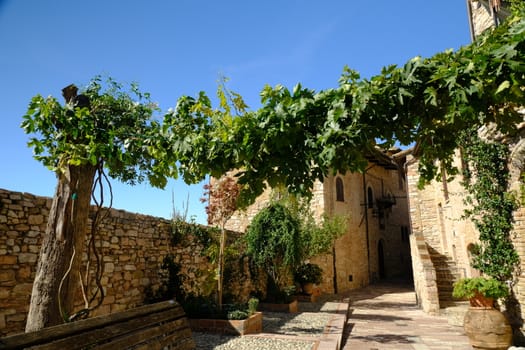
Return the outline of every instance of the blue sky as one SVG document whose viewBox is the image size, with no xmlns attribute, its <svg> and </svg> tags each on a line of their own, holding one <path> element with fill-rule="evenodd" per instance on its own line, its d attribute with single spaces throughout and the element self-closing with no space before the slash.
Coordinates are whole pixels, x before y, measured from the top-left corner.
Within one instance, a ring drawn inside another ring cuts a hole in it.
<svg viewBox="0 0 525 350">
<path fill-rule="evenodd" d="M 164 111 L 173 106 L 181 95 L 195 95 L 202 90 L 214 97 L 219 76 L 229 77 L 228 87 L 241 94 L 252 109 L 259 107 L 259 93 L 265 84 L 292 86 L 299 82 L 306 87 L 318 90 L 335 87 L 345 64 L 360 72 L 363 78 L 378 74 L 383 66 L 394 64 L 401 65 L 414 56 L 428 57 L 447 49 L 456 49 L 470 42 L 465 0 L 420 1 L 284 0 L 250 1 L 242 0 L 205 1 L 181 0 L 93 0 L 87 1 L 43 0 L 0 0 L 0 188 L 52 197 L 56 184 L 55 175 L 32 158 L 32 151 L 26 145 L 28 137 L 19 126 L 31 97 L 37 94 L 53 95 L 61 99 L 61 89 L 73 82 L 81 87 L 96 75 L 108 75 L 122 83 L 138 82 L 142 90 L 148 92 Z M 189 216 L 194 215 L 198 222 L 205 223 L 204 205 L 199 202 L 202 192 L 202 184 L 187 187 L 181 179 L 170 182 L 165 190 L 153 189 L 145 183 L 132 187 L 113 182 L 114 208 L 168 218 L 171 214 L 173 193 L 175 206 L 180 212 L 189 194 Z"/>
</svg>

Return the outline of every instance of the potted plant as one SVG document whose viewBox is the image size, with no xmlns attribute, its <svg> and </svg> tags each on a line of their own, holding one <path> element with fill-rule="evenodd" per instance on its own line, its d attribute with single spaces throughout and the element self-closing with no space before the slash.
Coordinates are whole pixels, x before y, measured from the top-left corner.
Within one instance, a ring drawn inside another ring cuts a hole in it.
<svg viewBox="0 0 525 350">
<path fill-rule="evenodd" d="M 470 305 L 473 307 L 488 307 L 492 308 L 495 300 L 509 296 L 509 289 L 506 284 L 493 278 L 481 277 L 474 277 L 472 278 L 464 278 L 458 281 L 454 284 L 453 297 L 463 299 L 469 299 Z"/>
<path fill-rule="evenodd" d="M 498 299 L 508 297 L 510 292 L 508 287 L 505 283 L 493 278 L 487 277 L 476 277 L 472 278 L 463 278 L 454 284 L 453 296 L 457 298 L 468 298 L 471 306 L 465 315 L 464 322 L 464 327 L 465 333 L 469 338 L 471 345 L 478 349 L 507 349 L 512 342 L 512 331 L 509 323 L 506 317 L 498 310 L 494 306 L 494 301 Z"/>
<path fill-rule="evenodd" d="M 319 265 L 311 263 L 302 263 L 294 272 L 294 281 L 301 285 L 302 291 L 310 296 L 313 292 L 313 288 L 314 284 L 320 284 L 322 281 L 322 274 L 323 272 Z"/>
</svg>

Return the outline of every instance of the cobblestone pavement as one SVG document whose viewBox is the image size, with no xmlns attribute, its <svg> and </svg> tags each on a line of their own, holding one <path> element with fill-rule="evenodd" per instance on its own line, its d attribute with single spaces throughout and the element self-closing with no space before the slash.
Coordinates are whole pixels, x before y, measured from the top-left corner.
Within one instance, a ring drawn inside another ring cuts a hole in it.
<svg viewBox="0 0 525 350">
<path fill-rule="evenodd" d="M 424 313 L 416 304 L 415 294 L 412 288 L 394 284 L 386 285 L 374 285 L 345 294 L 350 299 L 350 309 L 343 342 L 345 350 L 384 350 L 391 349 L 402 350 L 406 349 L 417 350 L 472 350 L 467 337 L 464 333 L 462 327 L 453 326 L 448 324 L 446 317 L 442 316 L 431 316 Z"/>
</svg>

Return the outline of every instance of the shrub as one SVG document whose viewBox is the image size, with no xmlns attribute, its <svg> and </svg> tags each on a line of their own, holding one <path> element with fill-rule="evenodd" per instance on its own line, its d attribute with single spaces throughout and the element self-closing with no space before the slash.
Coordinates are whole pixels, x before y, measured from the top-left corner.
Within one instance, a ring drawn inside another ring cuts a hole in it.
<svg viewBox="0 0 525 350">
<path fill-rule="evenodd" d="M 300 235 L 300 227 L 299 222 L 295 216 L 283 205 L 279 203 L 273 203 L 259 212 L 254 218 L 247 231 L 245 236 L 247 244 L 247 252 L 252 258 L 255 265 L 265 270 L 270 277 L 269 284 L 273 284 L 272 288 L 268 288 L 268 294 L 275 291 L 279 291 L 284 288 L 288 277 L 292 277 L 290 272 L 301 260 L 301 255 L 302 249 Z"/>
<path fill-rule="evenodd" d="M 255 313 L 259 302 L 257 298 L 252 298 L 246 303 L 224 304 L 223 303 L 222 310 L 217 303 L 205 297 L 190 295 L 181 303 L 187 316 L 190 318 L 215 319 L 243 320 Z"/>
<path fill-rule="evenodd" d="M 298 283 L 302 284 L 309 283 L 319 284 L 322 280 L 322 274 L 323 272 L 321 268 L 316 264 L 309 263 L 305 263 L 300 265 L 294 272 L 294 280 Z"/>
<path fill-rule="evenodd" d="M 254 314 L 257 310 L 259 304 L 259 300 L 256 298 L 250 298 L 248 302 L 248 311 L 250 315 Z"/>
<path fill-rule="evenodd" d="M 241 310 L 232 310 L 227 313 L 227 319 L 232 320 L 243 320 L 249 317 L 249 313 L 247 311 Z"/>
<path fill-rule="evenodd" d="M 456 298 L 472 298 L 477 293 L 489 298 L 497 299 L 505 297 L 509 295 L 509 289 L 506 284 L 493 278 L 479 277 L 473 278 L 463 278 L 454 284 L 453 295 Z"/>
</svg>

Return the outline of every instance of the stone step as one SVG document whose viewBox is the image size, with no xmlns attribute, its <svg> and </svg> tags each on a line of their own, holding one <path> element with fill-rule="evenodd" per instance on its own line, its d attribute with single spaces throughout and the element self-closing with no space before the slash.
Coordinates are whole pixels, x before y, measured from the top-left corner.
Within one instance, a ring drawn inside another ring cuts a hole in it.
<svg viewBox="0 0 525 350">
<path fill-rule="evenodd" d="M 434 265 L 434 269 L 435 269 L 437 273 L 442 273 L 452 275 L 459 275 L 461 274 L 461 270 L 456 267 L 456 265 L 446 265 L 448 266 L 442 265 Z"/>
<path fill-rule="evenodd" d="M 469 307 L 469 303 L 461 301 L 455 301 L 455 302 L 447 304 L 442 309 L 441 313 L 445 315 L 449 324 L 451 325 L 458 326 L 462 327 L 464 318 L 467 311 Z"/>
<path fill-rule="evenodd" d="M 461 275 L 457 273 L 455 273 L 448 271 L 436 271 L 436 277 L 439 279 L 451 280 L 455 280 L 459 279 Z"/>
<path fill-rule="evenodd" d="M 458 269 L 455 261 L 448 256 L 437 254 L 431 254 L 430 258 L 434 266 L 436 273 L 436 280 L 440 304 L 453 304 L 456 300 L 452 296 L 454 282 L 460 279 L 463 275 L 460 269 Z"/>
<path fill-rule="evenodd" d="M 430 254 L 430 257 L 432 261 L 453 261 L 451 262 L 455 261 L 451 258 L 447 256 L 443 255 L 434 254 Z"/>
</svg>

